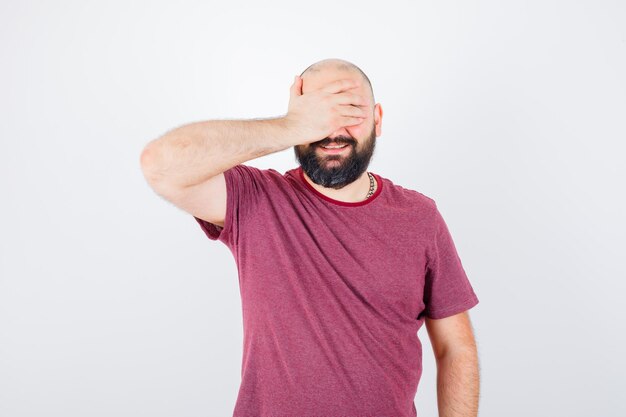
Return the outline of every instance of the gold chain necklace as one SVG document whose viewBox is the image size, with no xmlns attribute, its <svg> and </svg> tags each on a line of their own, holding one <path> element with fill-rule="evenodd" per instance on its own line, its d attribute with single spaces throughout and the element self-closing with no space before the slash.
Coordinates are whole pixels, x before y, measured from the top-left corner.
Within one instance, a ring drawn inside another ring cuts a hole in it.
<svg viewBox="0 0 626 417">
<path fill-rule="evenodd" d="M 375 181 L 373 175 L 369 172 L 366 173 L 368 174 L 370 181 L 370 188 L 368 193 L 366 197 L 366 199 L 370 197 L 373 193 L 374 191 Z"/>
</svg>

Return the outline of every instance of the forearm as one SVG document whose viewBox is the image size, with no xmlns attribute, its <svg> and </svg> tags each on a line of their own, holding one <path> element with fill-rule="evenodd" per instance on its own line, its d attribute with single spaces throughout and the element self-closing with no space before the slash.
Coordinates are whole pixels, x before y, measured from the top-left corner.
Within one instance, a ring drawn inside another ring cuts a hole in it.
<svg viewBox="0 0 626 417">
<path fill-rule="evenodd" d="M 447 354 L 437 360 L 437 390 L 439 417 L 476 417 L 478 413 L 479 391 L 479 369 L 476 349 L 467 349 L 465 350 Z"/>
<path fill-rule="evenodd" d="M 284 116 L 266 119 L 230 120 L 213 120 L 191 123 L 172 130 L 147 144 L 141 156 L 141 166 L 147 179 L 151 182 L 177 187 L 184 187 L 198 184 L 240 163 L 275 152 L 283 150 L 293 145 L 293 135 L 290 134 Z"/>
</svg>

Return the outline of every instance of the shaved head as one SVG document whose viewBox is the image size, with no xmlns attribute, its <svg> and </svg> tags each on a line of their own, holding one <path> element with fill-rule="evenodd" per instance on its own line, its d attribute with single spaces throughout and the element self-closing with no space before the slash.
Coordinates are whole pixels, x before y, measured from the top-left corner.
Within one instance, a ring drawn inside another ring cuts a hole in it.
<svg viewBox="0 0 626 417">
<path fill-rule="evenodd" d="M 309 76 L 314 76 L 323 72 L 330 71 L 346 71 L 357 75 L 361 80 L 365 81 L 368 90 L 370 95 L 371 102 L 373 107 L 375 103 L 373 89 L 370 81 L 366 74 L 356 65 L 348 61 L 336 58 L 328 58 L 314 63 L 304 70 L 300 75 L 301 78 L 305 79 Z"/>
<path fill-rule="evenodd" d="M 363 177 L 373 155 L 377 137 L 380 131 L 380 120 L 382 116 L 381 104 L 375 104 L 373 92 L 370 81 L 363 71 L 355 65 L 345 60 L 331 58 L 314 63 L 302 72 L 302 94 L 314 91 L 339 80 L 347 79 L 359 82 L 358 87 L 350 88 L 351 92 L 371 102 L 369 104 L 360 106 L 365 111 L 369 113 L 366 118 L 366 123 L 341 127 L 326 137 L 314 142 L 294 146 L 295 155 L 303 171 L 312 182 L 327 188 L 340 189 Z M 341 151 L 332 151 L 326 148 L 330 146 L 344 146 Z"/>
</svg>

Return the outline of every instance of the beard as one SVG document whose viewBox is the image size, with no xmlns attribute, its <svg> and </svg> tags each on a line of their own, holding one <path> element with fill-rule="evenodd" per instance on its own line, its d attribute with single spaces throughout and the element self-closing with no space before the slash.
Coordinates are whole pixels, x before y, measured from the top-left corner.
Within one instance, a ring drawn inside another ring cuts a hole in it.
<svg viewBox="0 0 626 417">
<path fill-rule="evenodd" d="M 307 145 L 298 145 L 294 146 L 295 157 L 308 177 L 316 184 L 329 188 L 340 189 L 358 179 L 366 170 L 374 153 L 376 141 L 376 132 L 374 125 L 368 138 L 361 143 L 362 149 L 357 151 L 356 147 L 357 143 L 354 139 L 344 136 L 338 136 L 332 139 L 327 138 Z M 339 154 L 328 154 L 317 148 L 335 142 L 340 145 L 347 144 L 349 149 Z"/>
</svg>

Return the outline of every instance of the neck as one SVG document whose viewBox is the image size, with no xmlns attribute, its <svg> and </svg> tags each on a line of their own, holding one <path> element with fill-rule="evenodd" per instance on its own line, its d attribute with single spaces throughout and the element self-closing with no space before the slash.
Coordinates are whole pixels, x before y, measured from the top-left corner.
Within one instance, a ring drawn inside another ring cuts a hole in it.
<svg viewBox="0 0 626 417">
<path fill-rule="evenodd" d="M 312 181 L 303 170 L 303 175 L 306 181 L 313 187 L 321 193 L 330 198 L 343 202 L 359 202 L 365 200 L 370 188 L 370 180 L 366 170 L 358 179 L 340 189 L 328 188 L 317 184 Z M 378 187 L 376 178 L 374 176 L 374 192 Z"/>
</svg>

